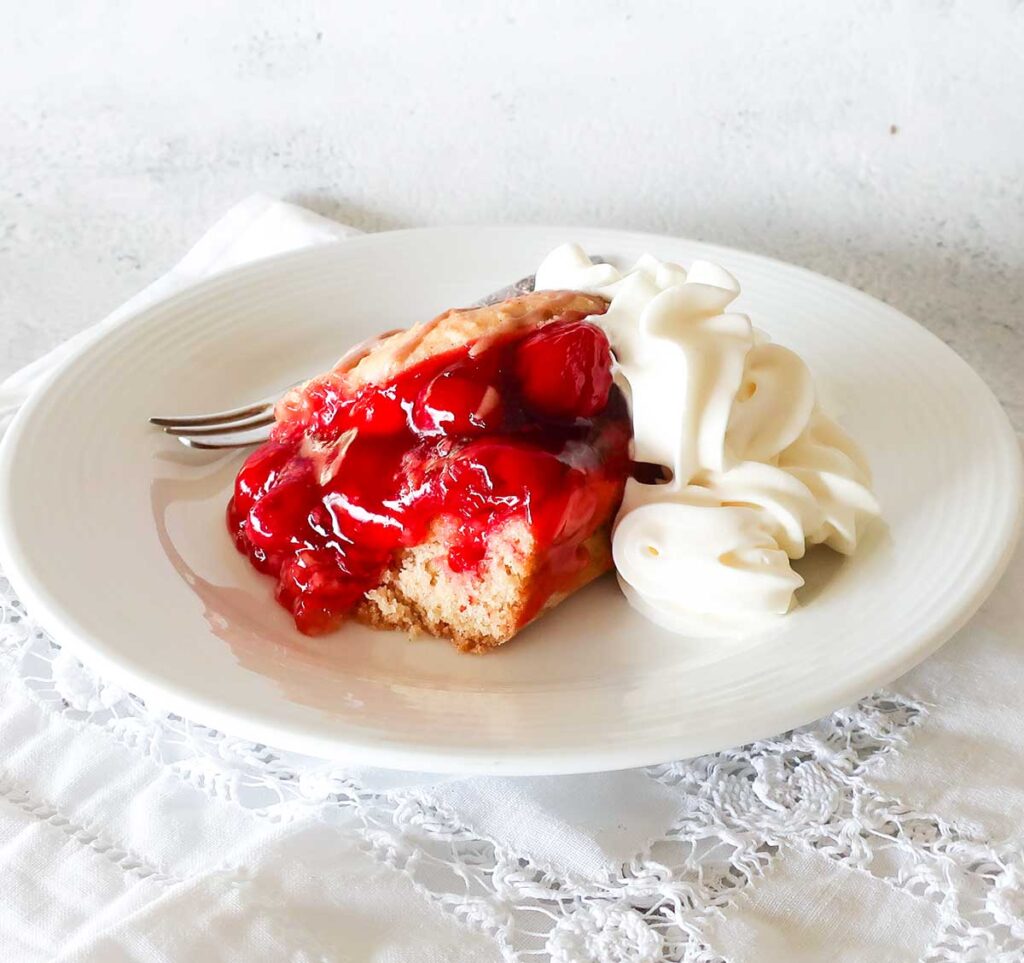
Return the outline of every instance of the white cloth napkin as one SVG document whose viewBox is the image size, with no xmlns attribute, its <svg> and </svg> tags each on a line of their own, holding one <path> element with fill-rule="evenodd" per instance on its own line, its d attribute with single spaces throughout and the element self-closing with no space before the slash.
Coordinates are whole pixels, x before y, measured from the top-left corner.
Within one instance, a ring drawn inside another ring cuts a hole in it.
<svg viewBox="0 0 1024 963">
<path fill-rule="evenodd" d="M 322 217 L 306 209 L 256 193 L 237 204 L 212 226 L 184 257 L 167 273 L 137 294 L 107 317 L 8 377 L 0 386 L 0 425 L 4 424 L 38 385 L 65 359 L 77 351 L 82 344 L 116 326 L 148 306 L 198 281 L 239 265 L 287 251 L 340 239 L 361 233 L 358 229 Z"/>
<path fill-rule="evenodd" d="M 804 729 L 746 747 L 645 770 L 541 779 L 482 778 L 439 780 L 379 771 L 354 771 L 250 743 L 156 711 L 101 679 L 45 637 L 0 577 L 0 960 L 108 963 L 120 961 L 465 961 L 784 963 L 1024 960 L 1024 645 L 1023 555 L 1019 553 L 1000 589 L 959 637 L 892 688 Z M 189 283 L 247 260 L 358 233 L 289 204 L 254 196 L 227 213 L 174 269 L 107 319 L 0 385 L 0 410 L 12 411 L 76 344 Z"/>
</svg>

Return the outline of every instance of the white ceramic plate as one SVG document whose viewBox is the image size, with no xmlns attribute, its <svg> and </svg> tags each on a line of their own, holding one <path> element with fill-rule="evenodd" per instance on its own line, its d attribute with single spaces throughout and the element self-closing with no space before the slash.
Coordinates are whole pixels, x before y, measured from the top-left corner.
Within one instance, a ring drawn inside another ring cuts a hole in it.
<svg viewBox="0 0 1024 963">
<path fill-rule="evenodd" d="M 989 593 L 1009 557 L 1020 515 L 1021 453 L 1005 415 L 977 374 L 937 339 L 899 312 L 834 281 L 761 257 L 681 239 L 608 231 L 509 227 L 437 229 L 370 235 L 257 263 L 205 283 L 146 311 L 82 350 L 27 404 L 4 440 L 0 470 L 0 528 L 6 572 L 35 617 L 59 640 L 111 677 L 154 703 L 234 734 L 293 750 L 365 764 L 446 772 L 565 773 L 635 766 L 722 748 L 811 721 L 897 677 L 944 642 Z M 610 576 L 581 592 L 495 654 L 462 656 L 446 644 L 349 626 L 325 639 L 305 639 L 271 598 L 271 584 L 236 553 L 223 525 L 224 505 L 241 455 L 213 456 L 187 451 L 145 423 L 151 413 L 202 411 L 232 406 L 326 368 L 350 343 L 472 299 L 532 270 L 550 249 L 568 239 L 626 262 L 646 251 L 685 264 L 697 257 L 717 260 L 739 277 L 744 291 L 736 307 L 808 361 L 828 399 L 870 457 L 885 518 L 849 561 L 819 549 L 801 567 L 808 581 L 799 606 L 772 634 L 740 643 L 681 638 L 651 625 L 628 607 Z"/>
</svg>

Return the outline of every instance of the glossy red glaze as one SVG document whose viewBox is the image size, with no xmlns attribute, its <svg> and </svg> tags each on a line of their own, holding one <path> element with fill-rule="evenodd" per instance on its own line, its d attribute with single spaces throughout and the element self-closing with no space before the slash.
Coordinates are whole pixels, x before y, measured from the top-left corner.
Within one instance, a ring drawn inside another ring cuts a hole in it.
<svg viewBox="0 0 1024 963">
<path fill-rule="evenodd" d="M 488 536 L 514 516 L 526 520 L 544 557 L 524 622 L 555 592 L 569 587 L 589 561 L 583 544 L 617 507 L 628 470 L 629 419 L 622 393 L 612 387 L 610 350 L 604 334 L 592 324 L 568 319 L 504 339 L 473 356 L 469 346 L 427 360 L 387 384 L 350 389 L 343 376 L 329 374 L 307 385 L 296 419 L 277 424 L 271 440 L 251 454 L 238 474 L 227 520 L 238 547 L 259 570 L 278 577 L 277 597 L 305 633 L 319 633 L 333 628 L 380 579 L 400 549 L 423 541 L 438 516 L 455 520 L 457 534 L 450 544 L 448 563 L 455 572 L 472 572 L 486 557 Z"/>
</svg>

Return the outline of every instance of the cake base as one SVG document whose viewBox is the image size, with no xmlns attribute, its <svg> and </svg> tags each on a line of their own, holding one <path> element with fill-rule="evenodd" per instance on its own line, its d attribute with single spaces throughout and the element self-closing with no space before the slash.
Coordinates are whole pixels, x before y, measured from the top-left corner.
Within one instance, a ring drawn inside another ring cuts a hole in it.
<svg viewBox="0 0 1024 963">
<path fill-rule="evenodd" d="M 611 568 L 609 526 L 601 527 L 577 549 L 578 555 L 570 571 L 553 572 L 550 560 L 538 555 L 529 527 L 522 520 L 513 520 L 490 537 L 486 557 L 474 571 L 453 572 L 448 562 L 452 522 L 438 521 L 427 540 L 403 551 L 376 588 L 368 592 L 354 613 L 358 620 L 375 628 L 406 630 L 413 635 L 423 632 L 451 640 L 461 651 L 481 653 L 506 643 L 527 624 Z"/>
</svg>

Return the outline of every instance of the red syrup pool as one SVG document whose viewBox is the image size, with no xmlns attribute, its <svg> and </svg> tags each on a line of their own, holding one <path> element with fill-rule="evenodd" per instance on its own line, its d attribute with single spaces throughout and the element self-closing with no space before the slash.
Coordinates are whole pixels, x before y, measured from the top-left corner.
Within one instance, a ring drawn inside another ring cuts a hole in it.
<svg viewBox="0 0 1024 963">
<path fill-rule="evenodd" d="M 610 347 L 602 331 L 572 313 L 536 328 L 508 336 L 473 355 L 471 344 L 425 360 L 384 384 L 348 386 L 344 375 L 328 374 L 307 385 L 295 420 L 279 421 L 270 440 L 249 456 L 237 476 L 226 519 L 237 546 L 258 570 L 277 578 L 276 599 L 291 612 L 299 629 L 309 635 L 333 630 L 379 580 L 401 550 L 424 540 L 438 517 L 455 522 L 447 560 L 453 571 L 473 573 L 486 556 L 489 535 L 512 518 L 526 520 L 542 558 L 521 623 L 527 622 L 553 593 L 573 589 L 590 561 L 584 542 L 612 518 L 629 471 L 630 422 L 623 394 L 612 384 Z"/>
</svg>

